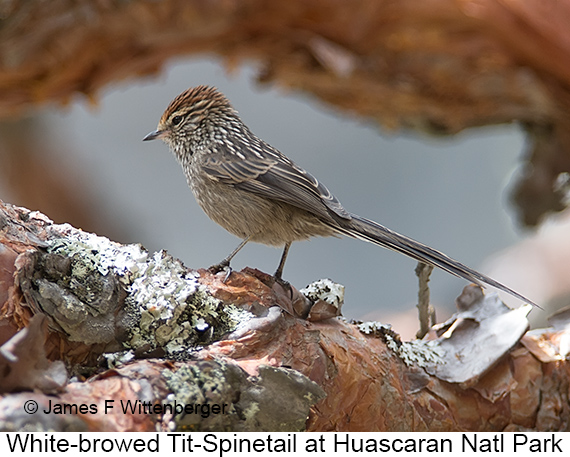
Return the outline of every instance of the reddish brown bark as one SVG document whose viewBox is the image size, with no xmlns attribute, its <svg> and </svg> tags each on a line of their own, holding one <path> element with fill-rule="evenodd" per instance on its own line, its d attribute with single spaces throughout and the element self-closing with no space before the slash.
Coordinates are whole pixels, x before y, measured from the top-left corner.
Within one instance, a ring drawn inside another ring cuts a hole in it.
<svg viewBox="0 0 570 457">
<path fill-rule="evenodd" d="M 116 431 L 165 429 L 174 421 L 181 430 L 272 430 L 294 408 L 291 418 L 280 430 L 347 431 L 443 431 L 568 430 L 570 415 L 569 390 L 570 368 L 559 351 L 564 331 L 545 331 L 527 335 L 486 374 L 462 385 L 443 381 L 431 375 L 417 363 L 406 364 L 397 352 L 398 337 L 386 328 L 366 335 L 356 326 L 335 318 L 312 322 L 295 317 L 281 309 L 291 298 L 263 274 L 252 270 L 232 274 L 227 282 L 220 276 L 200 269 L 198 279 L 209 295 L 224 301 L 218 313 L 231 304 L 251 311 L 258 316 L 223 339 L 211 342 L 192 354 L 191 360 L 173 361 L 167 357 L 132 361 L 114 369 L 97 368 L 99 353 L 120 350 L 123 339 L 113 339 L 104 345 L 68 341 L 69 334 L 60 327 L 56 314 L 47 317 L 50 327 L 45 350 L 51 360 L 62 360 L 77 373 L 82 373 L 90 382 L 62 384 L 56 398 L 34 393 L 3 393 L 3 420 L 18 426 L 18 410 L 26 399 L 34 399 L 46 408 L 49 401 L 98 404 L 98 414 L 78 413 L 67 418 L 66 422 L 57 417 L 40 415 L 38 421 L 47 421 L 59 429 Z M 35 251 L 41 255 L 49 243 L 72 237 L 77 231 L 71 227 L 54 225 L 42 215 L 2 204 L 0 208 L 0 288 L 3 340 L 29 324 L 30 316 L 37 313 L 45 298 L 21 291 L 27 277 L 34 288 L 44 283 L 40 271 L 52 272 L 57 263 L 49 256 L 51 267 L 40 270 L 29 267 Z M 236 413 L 186 423 L 167 414 L 124 414 L 117 408 L 105 415 L 102 410 L 107 399 L 162 403 L 170 392 L 181 395 L 173 380 L 177 376 L 186 376 L 182 384 L 192 388 L 201 385 L 196 376 L 206 376 L 217 388 L 200 391 L 204 402 L 227 403 L 237 410 L 251 406 L 254 396 L 260 416 L 248 423 Z M 314 399 L 306 425 L 303 411 L 302 398 Z M 32 389 L 30 385 L 9 386 L 8 391 Z M 127 306 L 123 299 L 131 294 L 126 290 L 119 297 L 119 306 Z M 37 351 L 38 364 L 44 360 L 42 351 Z M 277 413 L 280 421 L 271 422 Z M 272 307 L 267 314 L 262 309 Z"/>
</svg>

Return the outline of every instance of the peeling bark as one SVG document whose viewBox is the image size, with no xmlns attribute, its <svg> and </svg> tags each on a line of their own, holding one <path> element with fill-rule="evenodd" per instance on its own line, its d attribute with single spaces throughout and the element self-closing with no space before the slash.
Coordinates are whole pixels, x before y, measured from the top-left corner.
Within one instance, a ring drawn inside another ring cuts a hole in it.
<svg viewBox="0 0 570 457">
<path fill-rule="evenodd" d="M 402 342 L 389 327 L 378 323 L 351 324 L 334 316 L 313 322 L 291 314 L 291 300 L 300 293 L 287 294 L 266 275 L 251 269 L 232 273 L 227 282 L 205 270 L 191 271 L 163 253 L 151 255 L 137 246 L 123 246 L 67 226 L 54 224 L 42 214 L 0 203 L 0 298 L 0 323 L 5 339 L 29 326 L 33 315 L 41 314 L 50 322 L 44 350 L 52 361 L 61 361 L 81 379 L 63 386 L 55 397 L 37 392 L 4 393 L 0 400 L 0 427 L 12 431 L 23 425 L 36 430 L 146 431 L 154 430 L 391 431 L 560 431 L 569 429 L 570 405 L 568 397 L 570 369 L 565 359 L 565 317 L 558 316 L 554 328 L 526 333 L 520 341 L 516 334 L 511 347 L 483 370 L 475 367 L 470 380 L 453 382 L 441 380 L 430 367 L 441 365 L 452 352 L 440 352 L 428 341 Z M 461 297 L 459 318 L 439 328 L 452 342 L 451 327 L 459 334 L 462 325 L 474 347 L 461 349 L 466 357 L 480 349 L 475 336 L 484 331 L 486 318 L 496 315 L 492 296 L 481 302 L 481 290 L 469 287 Z M 86 332 L 72 333 L 78 327 L 61 325 L 62 316 L 45 305 L 46 299 L 62 312 L 58 302 L 80 306 L 69 298 L 70 293 L 87 307 L 79 322 L 86 326 L 100 315 L 115 317 L 104 320 L 104 341 L 95 340 Z M 74 289 L 68 285 L 94 271 L 114 282 L 120 293 L 109 295 L 106 287 Z M 54 410 L 56 404 L 94 405 L 96 411 L 71 410 L 65 420 Z M 37 401 L 42 411 L 24 417 L 20 408 L 27 398 Z M 37 268 L 30 261 L 38 256 L 48 259 L 58 256 L 59 262 Z M 168 409 L 167 405 L 199 409 L 187 415 Z M 202 415 L 198 404 L 226 409 Z M 9 390 L 42 389 L 42 384 L 13 386 Z M 39 287 L 45 279 L 59 286 L 56 292 Z M 69 280 L 53 274 L 56 267 L 69 271 Z M 105 400 L 115 400 L 114 408 L 104 415 Z M 151 410 L 121 409 L 128 402 Z M 144 310 L 152 310 L 155 321 L 142 317 Z M 149 331 L 153 337 L 137 347 Z M 475 312 L 470 303 L 485 303 Z M 143 294 L 140 278 L 149 286 Z M 159 280 L 169 271 L 168 281 Z M 140 312 L 124 319 L 134 309 Z"/>
</svg>

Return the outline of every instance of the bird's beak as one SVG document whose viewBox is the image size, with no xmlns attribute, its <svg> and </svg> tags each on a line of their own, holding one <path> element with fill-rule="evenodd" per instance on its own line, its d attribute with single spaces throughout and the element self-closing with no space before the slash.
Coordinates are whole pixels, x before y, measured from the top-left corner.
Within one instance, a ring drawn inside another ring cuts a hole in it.
<svg viewBox="0 0 570 457">
<path fill-rule="evenodd" d="M 158 138 L 160 139 L 164 137 L 167 133 L 167 131 L 165 130 L 155 130 L 146 135 L 143 139 L 143 141 L 148 141 L 153 140 Z"/>
</svg>

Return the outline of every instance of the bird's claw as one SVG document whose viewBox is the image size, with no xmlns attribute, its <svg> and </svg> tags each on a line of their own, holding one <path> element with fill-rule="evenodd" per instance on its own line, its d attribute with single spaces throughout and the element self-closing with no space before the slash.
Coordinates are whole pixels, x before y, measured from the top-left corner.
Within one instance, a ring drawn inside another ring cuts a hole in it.
<svg viewBox="0 0 570 457">
<path fill-rule="evenodd" d="M 216 274 L 220 272 L 225 270 L 226 272 L 225 276 L 223 280 L 224 283 L 228 280 L 233 270 L 230 266 L 230 262 L 225 260 L 217 264 L 210 266 L 208 269 L 211 273 Z"/>
<path fill-rule="evenodd" d="M 232 269 L 229 265 L 226 268 L 226 275 L 224 276 L 223 283 L 226 283 L 229 278 L 231 275 L 233 270 Z"/>
</svg>

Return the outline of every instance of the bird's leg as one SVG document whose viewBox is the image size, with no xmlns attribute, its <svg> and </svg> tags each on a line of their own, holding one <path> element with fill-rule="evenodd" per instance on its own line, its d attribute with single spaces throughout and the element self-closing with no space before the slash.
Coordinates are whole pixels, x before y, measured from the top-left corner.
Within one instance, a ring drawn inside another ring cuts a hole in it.
<svg viewBox="0 0 570 457">
<path fill-rule="evenodd" d="M 273 279 L 276 282 L 281 285 L 284 289 L 288 291 L 291 299 L 293 298 L 293 291 L 290 284 L 286 281 L 282 279 L 282 275 L 285 263 L 288 253 L 290 247 L 292 243 L 290 242 L 286 242 L 278 267 L 274 274 Z"/>
<path fill-rule="evenodd" d="M 284 249 L 277 269 L 274 275 L 275 280 L 279 282 L 283 283 L 282 275 L 284 267 L 290 246 L 291 246 L 291 242 L 287 242 L 284 247 Z"/>
<path fill-rule="evenodd" d="M 284 247 L 284 249 L 277 269 L 273 277 L 273 280 L 282 286 L 284 289 L 289 291 L 290 298 L 293 298 L 293 291 L 290 284 L 286 281 L 282 279 L 282 275 L 285 263 L 291 243 L 292 242 L 287 242 Z"/>
<path fill-rule="evenodd" d="M 233 258 L 247 243 L 250 240 L 251 236 L 247 236 L 227 257 L 217 264 L 210 266 L 208 270 L 214 274 L 219 272 L 227 268 L 227 273 L 224 279 L 224 283 L 228 279 L 232 271 L 230 266 L 230 262 Z"/>
</svg>

